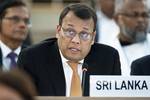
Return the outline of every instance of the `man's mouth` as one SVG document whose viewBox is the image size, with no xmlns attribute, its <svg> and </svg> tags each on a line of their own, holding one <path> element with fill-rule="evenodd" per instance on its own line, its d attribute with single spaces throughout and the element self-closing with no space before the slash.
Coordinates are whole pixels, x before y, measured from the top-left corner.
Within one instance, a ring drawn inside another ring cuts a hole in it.
<svg viewBox="0 0 150 100">
<path fill-rule="evenodd" d="M 70 47 L 69 50 L 71 50 L 73 52 L 79 52 L 81 50 L 77 48 Z"/>
</svg>

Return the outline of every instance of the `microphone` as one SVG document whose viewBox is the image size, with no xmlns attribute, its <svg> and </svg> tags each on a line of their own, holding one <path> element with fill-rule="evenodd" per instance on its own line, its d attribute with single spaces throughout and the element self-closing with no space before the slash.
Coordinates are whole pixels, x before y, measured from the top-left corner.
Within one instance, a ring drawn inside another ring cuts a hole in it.
<svg viewBox="0 0 150 100">
<path fill-rule="evenodd" d="M 82 76 L 82 95 L 84 95 L 85 84 L 85 80 L 86 74 L 88 68 L 88 64 L 86 63 L 84 63 L 82 67 L 82 73 L 83 71 Z"/>
</svg>

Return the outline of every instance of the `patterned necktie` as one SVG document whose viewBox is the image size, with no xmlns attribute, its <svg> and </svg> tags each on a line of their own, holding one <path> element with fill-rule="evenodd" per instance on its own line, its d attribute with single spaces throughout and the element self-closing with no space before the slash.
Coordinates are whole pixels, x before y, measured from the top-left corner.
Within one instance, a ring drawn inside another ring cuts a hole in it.
<svg viewBox="0 0 150 100">
<path fill-rule="evenodd" d="M 11 52 L 7 55 L 8 59 L 9 57 L 11 61 L 10 64 L 10 69 L 15 68 L 17 65 L 16 60 L 15 60 L 17 56 L 17 54 L 13 52 Z"/>
<path fill-rule="evenodd" d="M 78 74 L 78 70 L 76 69 L 78 69 L 77 65 L 78 67 L 78 63 L 68 62 L 69 65 L 73 71 L 72 79 L 71 84 L 70 96 L 82 96 L 82 91 L 80 78 Z"/>
</svg>

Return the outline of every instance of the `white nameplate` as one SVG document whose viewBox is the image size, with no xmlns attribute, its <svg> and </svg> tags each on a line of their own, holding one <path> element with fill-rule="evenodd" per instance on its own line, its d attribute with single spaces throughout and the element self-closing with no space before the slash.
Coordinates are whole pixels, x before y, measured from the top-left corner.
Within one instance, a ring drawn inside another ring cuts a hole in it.
<svg viewBox="0 0 150 100">
<path fill-rule="evenodd" d="M 150 97 L 150 76 L 126 76 L 128 77 L 122 76 L 111 76 L 95 75 L 91 75 L 90 78 L 90 96 L 93 97 Z"/>
</svg>

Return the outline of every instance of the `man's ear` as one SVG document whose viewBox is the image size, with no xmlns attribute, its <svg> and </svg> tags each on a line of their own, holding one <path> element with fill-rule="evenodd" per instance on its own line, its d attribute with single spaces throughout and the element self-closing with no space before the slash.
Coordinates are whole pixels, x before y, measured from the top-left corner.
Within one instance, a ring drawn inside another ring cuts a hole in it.
<svg viewBox="0 0 150 100">
<path fill-rule="evenodd" d="M 58 38 L 61 30 L 61 26 L 59 25 L 57 25 L 56 34 L 56 38 Z"/>
<path fill-rule="evenodd" d="M 119 18 L 118 19 L 119 15 L 117 14 L 115 14 L 113 18 L 114 18 L 115 22 L 118 24 Z"/>
<path fill-rule="evenodd" d="M 122 16 L 121 16 L 118 14 L 117 13 L 114 17 L 116 23 L 119 27 L 125 24 L 123 22 L 122 20 Z"/>
<path fill-rule="evenodd" d="M 93 31 L 93 36 L 91 44 L 92 46 L 94 44 L 96 35 L 96 30 L 94 33 Z"/>
<path fill-rule="evenodd" d="M 122 24 L 122 21 L 120 20 L 122 16 L 118 15 L 120 14 L 115 14 L 114 17 L 114 19 L 117 25 L 119 26 L 121 22 Z"/>
</svg>

